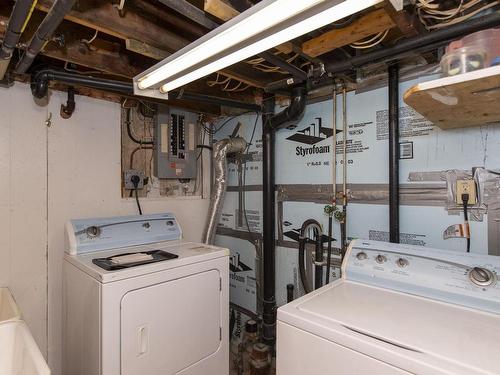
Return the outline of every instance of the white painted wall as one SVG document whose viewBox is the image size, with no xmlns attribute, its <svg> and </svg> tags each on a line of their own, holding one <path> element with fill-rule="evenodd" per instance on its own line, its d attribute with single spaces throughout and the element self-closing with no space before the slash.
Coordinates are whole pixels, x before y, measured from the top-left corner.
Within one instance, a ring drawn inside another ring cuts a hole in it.
<svg viewBox="0 0 500 375">
<path fill-rule="evenodd" d="M 129 214 L 136 213 L 135 200 L 121 198 L 120 151 L 120 105 L 80 96 L 76 96 L 76 110 L 70 120 L 64 120 L 59 115 L 60 104 L 66 101 L 65 93 L 53 92 L 47 107 L 40 107 L 34 103 L 27 85 L 17 84 L 12 89 L 0 89 L 0 170 L 4 171 L 6 183 L 0 186 L 0 284 L 11 286 L 26 319 L 44 353 L 48 353 L 49 363 L 54 375 L 61 375 L 61 358 L 62 338 L 61 270 L 65 244 L 63 223 L 72 218 Z M 163 212 L 172 212 L 177 215 L 187 239 L 200 240 L 208 206 L 208 199 L 193 198 L 179 199 L 143 200 L 143 210 L 148 213 Z M 48 129 L 44 124 L 45 117 L 52 112 L 52 125 Z M 26 219 L 29 226 L 24 225 Z"/>
<path fill-rule="evenodd" d="M 46 240 L 47 224 L 46 198 L 47 194 L 46 175 L 47 171 L 46 154 L 46 141 L 47 133 L 44 124 L 46 109 L 34 105 L 26 85 L 16 86 L 8 90 L 0 89 L 0 170 L 2 175 L 0 185 L 0 283 L 10 288 L 42 351 L 46 351 L 47 333 L 46 317 L 47 313 L 47 244 Z"/>
</svg>

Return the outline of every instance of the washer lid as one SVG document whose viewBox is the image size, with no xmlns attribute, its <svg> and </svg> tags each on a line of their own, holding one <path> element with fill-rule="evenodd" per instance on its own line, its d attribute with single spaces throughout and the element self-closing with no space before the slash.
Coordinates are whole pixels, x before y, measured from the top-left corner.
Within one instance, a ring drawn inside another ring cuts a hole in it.
<svg viewBox="0 0 500 375">
<path fill-rule="evenodd" d="M 410 371 L 421 372 L 424 367 L 416 367 L 415 363 L 427 364 L 434 369 L 445 369 L 450 370 L 437 373 L 464 374 L 500 374 L 500 362 L 498 358 L 500 351 L 500 315 L 493 314 L 408 294 L 349 281 L 339 281 L 316 291 L 279 309 L 278 314 L 279 320 L 343 345 L 376 357 Z"/>
</svg>

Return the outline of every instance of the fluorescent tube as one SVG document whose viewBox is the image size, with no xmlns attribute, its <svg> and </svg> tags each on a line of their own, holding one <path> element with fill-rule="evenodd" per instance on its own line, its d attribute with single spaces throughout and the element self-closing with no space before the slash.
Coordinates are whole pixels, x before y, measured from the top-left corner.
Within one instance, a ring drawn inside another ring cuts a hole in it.
<svg viewBox="0 0 500 375">
<path fill-rule="evenodd" d="M 181 51 L 185 50 L 185 52 L 165 63 L 164 65 L 143 77 L 139 80 L 138 85 L 140 89 L 145 89 L 169 78 L 201 61 L 206 59 L 238 44 L 267 29 L 280 23 L 308 9 L 313 6 L 323 2 L 326 0 L 267 0 L 261 5 L 257 11 L 247 17 L 241 17 L 241 20 L 230 25 L 219 32 L 217 28 L 213 34 L 213 36 L 202 43 L 192 48 L 188 46 Z"/>
<path fill-rule="evenodd" d="M 198 40 L 157 64 L 139 76 L 134 79 L 138 90 L 137 95 L 142 90 L 157 87 L 161 82 L 160 92 L 166 93 L 215 72 L 300 36 L 383 2 L 384 0 L 264 0 Z"/>
<path fill-rule="evenodd" d="M 192 71 L 189 71 L 177 78 L 164 84 L 160 89 L 163 94 L 215 72 L 283 43 L 309 32 L 351 15 L 380 2 L 380 0 L 361 1 L 357 0 L 347 0 L 337 5 L 329 8 L 312 17 L 307 18 L 303 20 L 244 47 L 229 54 L 215 60 Z"/>
</svg>

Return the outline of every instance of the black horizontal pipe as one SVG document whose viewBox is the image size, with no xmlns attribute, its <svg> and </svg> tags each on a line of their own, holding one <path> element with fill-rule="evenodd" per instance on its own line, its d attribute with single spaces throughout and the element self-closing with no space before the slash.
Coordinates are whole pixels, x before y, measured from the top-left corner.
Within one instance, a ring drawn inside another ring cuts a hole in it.
<svg viewBox="0 0 500 375">
<path fill-rule="evenodd" d="M 325 68 L 328 73 L 337 73 L 359 68 L 367 64 L 380 62 L 390 60 L 397 60 L 408 55 L 408 54 L 433 50 L 453 40 L 464 36 L 474 32 L 498 26 L 500 25 L 500 12 L 496 12 L 491 14 L 482 16 L 465 22 L 447 27 L 440 30 L 434 31 L 408 39 L 399 41 L 393 46 L 380 49 L 354 57 L 344 61 L 326 64 Z"/>
<path fill-rule="evenodd" d="M 99 78 L 61 71 L 51 70 L 47 69 L 38 72 L 32 77 L 31 88 L 33 95 L 38 98 L 44 98 L 47 94 L 50 81 L 57 81 L 63 83 L 82 86 L 101 90 L 128 96 L 135 96 L 132 82 L 129 82 Z M 169 93 L 169 99 L 181 99 L 195 101 L 253 111 L 259 111 L 262 109 L 259 105 L 207 95 L 185 92 L 173 91 Z"/>
</svg>

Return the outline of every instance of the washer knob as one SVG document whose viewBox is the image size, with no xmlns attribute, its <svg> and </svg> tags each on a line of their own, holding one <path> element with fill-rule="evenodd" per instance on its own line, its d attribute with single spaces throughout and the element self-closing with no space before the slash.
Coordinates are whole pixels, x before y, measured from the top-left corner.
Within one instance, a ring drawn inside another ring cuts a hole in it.
<svg viewBox="0 0 500 375">
<path fill-rule="evenodd" d="M 375 257 L 376 262 L 380 264 L 385 263 L 387 260 L 386 256 L 385 256 L 381 254 L 380 254 Z"/>
<path fill-rule="evenodd" d="M 408 260 L 404 258 L 399 258 L 396 262 L 397 265 L 402 268 L 407 267 L 409 264 Z"/>
<path fill-rule="evenodd" d="M 88 237 L 93 238 L 97 237 L 101 234 L 101 230 L 99 227 L 95 226 L 91 226 L 86 229 L 86 233 Z"/>
<path fill-rule="evenodd" d="M 489 270 L 485 268 L 479 267 L 475 267 L 469 271 L 469 279 L 475 284 L 479 286 L 488 286 L 492 284 L 493 284 L 496 279 L 494 273 Z"/>
<path fill-rule="evenodd" d="M 360 252 L 356 254 L 356 258 L 359 260 L 364 260 L 368 258 L 366 257 L 368 257 L 366 253 L 361 251 L 362 252 Z"/>
</svg>

